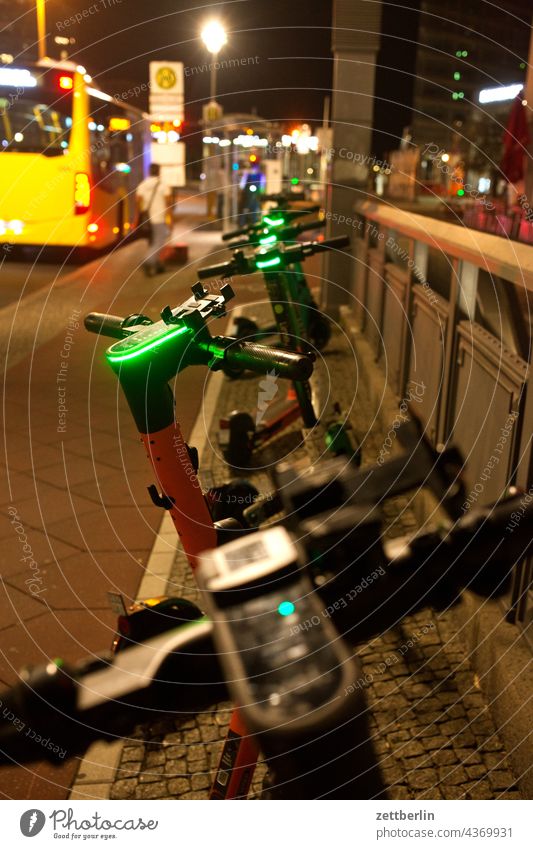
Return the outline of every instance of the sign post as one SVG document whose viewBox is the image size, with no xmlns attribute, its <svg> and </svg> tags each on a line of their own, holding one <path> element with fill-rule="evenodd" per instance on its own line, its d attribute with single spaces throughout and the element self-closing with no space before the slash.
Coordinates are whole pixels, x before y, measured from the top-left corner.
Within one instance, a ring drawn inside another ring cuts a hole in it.
<svg viewBox="0 0 533 849">
<path fill-rule="evenodd" d="M 153 61 L 149 63 L 150 84 L 149 111 L 154 121 L 159 122 L 178 120 L 184 120 L 184 74 L 182 62 L 169 62 Z"/>
<path fill-rule="evenodd" d="M 185 144 L 179 141 L 179 132 L 177 131 L 184 119 L 184 67 L 182 62 L 152 61 L 149 65 L 149 78 L 150 84 L 149 107 L 152 122 L 160 126 L 160 130 L 155 134 L 157 141 L 152 141 L 151 152 L 152 161 L 160 165 L 162 181 L 174 189 L 185 185 Z"/>
<path fill-rule="evenodd" d="M 215 125 L 222 119 L 223 113 L 223 107 L 213 99 L 203 106 L 203 124 L 206 129 Z"/>
</svg>

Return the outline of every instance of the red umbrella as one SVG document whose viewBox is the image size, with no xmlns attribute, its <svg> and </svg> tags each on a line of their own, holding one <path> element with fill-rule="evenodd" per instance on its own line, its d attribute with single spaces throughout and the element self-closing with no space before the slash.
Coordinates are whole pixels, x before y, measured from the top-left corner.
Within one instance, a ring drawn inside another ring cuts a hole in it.
<svg viewBox="0 0 533 849">
<path fill-rule="evenodd" d="M 500 167 L 504 177 L 511 183 L 515 183 L 524 178 L 525 170 L 525 157 L 530 138 L 525 107 L 522 103 L 522 97 L 519 93 L 514 100 L 503 138 L 504 151 Z"/>
</svg>

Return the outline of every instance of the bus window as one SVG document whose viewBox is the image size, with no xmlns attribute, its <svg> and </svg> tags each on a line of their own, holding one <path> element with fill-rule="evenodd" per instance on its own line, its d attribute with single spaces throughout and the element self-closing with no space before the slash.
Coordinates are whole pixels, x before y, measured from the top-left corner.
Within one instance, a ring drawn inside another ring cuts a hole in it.
<svg viewBox="0 0 533 849">
<path fill-rule="evenodd" d="M 144 170 L 145 162 L 144 162 L 146 131 L 146 126 L 144 120 L 134 113 L 127 113 L 130 120 L 130 133 L 132 150 L 132 154 L 130 158 L 130 163 L 135 186 L 145 178 Z"/>
<path fill-rule="evenodd" d="M 122 132 L 113 132 L 110 137 L 111 157 L 111 163 L 114 165 L 118 163 L 128 163 L 130 156 L 128 143 L 126 139 L 126 134 Z"/>
<path fill-rule="evenodd" d="M 114 191 L 108 179 L 110 172 L 110 141 L 107 129 L 107 114 L 108 104 L 100 99 L 89 97 L 89 115 L 88 122 L 90 141 L 91 163 L 94 184 L 100 186 L 103 190 Z"/>
<path fill-rule="evenodd" d="M 24 95 L 16 99 L 8 99 L 0 97 L 0 124 L 1 152 L 39 153 L 51 156 L 63 154 L 68 148 L 71 119 L 64 106 L 59 99 L 53 106 Z"/>
</svg>

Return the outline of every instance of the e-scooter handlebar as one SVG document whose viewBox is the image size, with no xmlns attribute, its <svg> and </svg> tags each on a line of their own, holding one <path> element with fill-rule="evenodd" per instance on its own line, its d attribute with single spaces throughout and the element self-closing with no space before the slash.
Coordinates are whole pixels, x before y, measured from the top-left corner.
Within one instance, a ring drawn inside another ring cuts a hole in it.
<svg viewBox="0 0 533 849">
<path fill-rule="evenodd" d="M 16 685 L 0 694 L 3 710 L 0 719 L 0 764 L 32 762 L 45 759 L 57 762 L 81 753 L 95 740 L 129 734 L 138 723 L 153 717 L 154 710 L 172 714 L 177 708 L 198 712 L 218 699 L 227 697 L 226 687 L 212 642 L 212 625 L 205 617 L 194 622 L 183 624 L 147 641 L 136 644 L 112 656 L 94 657 L 70 667 L 56 661 L 25 671 Z"/>
<path fill-rule="evenodd" d="M 203 267 L 197 270 L 197 275 L 200 279 L 204 279 L 216 277 L 222 277 L 220 278 L 230 277 L 234 272 L 234 265 L 232 260 L 221 263 Z"/>
<path fill-rule="evenodd" d="M 117 339 L 123 339 L 129 336 L 141 326 L 149 325 L 153 323 L 149 317 L 139 314 L 133 314 L 126 317 L 122 317 L 103 313 L 89 313 L 84 320 L 84 326 L 90 332 Z"/>
<path fill-rule="evenodd" d="M 244 254 L 240 246 L 236 248 L 232 259 L 223 263 L 208 266 L 198 269 L 197 274 L 200 279 L 219 277 L 225 278 L 234 275 L 245 275 L 276 266 L 282 266 L 282 257 L 284 266 L 303 259 L 316 253 L 349 247 L 351 239 L 346 235 L 339 235 L 319 242 L 313 241 L 298 243 L 285 248 L 281 245 L 274 245 L 270 251 L 265 246 L 255 249 L 252 253 Z"/>
<path fill-rule="evenodd" d="M 305 221 L 300 224 L 296 224 L 292 229 L 297 234 L 305 232 L 309 230 L 319 229 L 326 226 L 326 219 L 322 219 L 314 219 L 310 221 Z"/>
<path fill-rule="evenodd" d="M 317 253 L 329 250 L 346 248 L 350 246 L 350 238 L 346 234 L 325 239 L 324 241 L 314 243 L 313 253 Z"/>
<path fill-rule="evenodd" d="M 313 358 L 307 354 L 285 351 L 274 347 L 247 342 L 237 342 L 226 349 L 225 362 L 229 365 L 247 369 L 262 374 L 274 371 L 278 376 L 295 381 L 305 381 L 311 376 L 313 369 Z"/>
<path fill-rule="evenodd" d="M 247 235 L 250 230 L 255 228 L 247 226 L 242 228 L 237 229 L 223 233 L 222 237 L 222 241 L 229 241 L 240 236 Z"/>
<path fill-rule="evenodd" d="M 238 341 L 230 337 L 211 337 L 205 326 L 207 316 L 221 314 L 227 299 L 233 295 L 229 286 L 222 288 L 219 296 L 210 295 L 203 291 L 202 285 L 198 283 L 193 289 L 194 296 L 172 312 L 169 307 L 162 311 L 162 320 L 154 324 L 148 317 L 136 314 L 123 318 L 118 316 L 96 313 L 89 314 L 85 320 L 85 327 L 92 332 L 126 341 L 122 345 L 117 341 L 107 353 L 126 362 L 131 349 L 156 347 L 156 342 L 166 346 L 165 350 L 169 352 L 168 338 L 175 338 L 178 345 L 180 336 L 174 330 L 181 322 L 184 329 L 194 330 L 194 340 L 188 339 L 186 346 L 193 363 L 209 365 L 212 369 L 223 362 L 262 374 L 273 371 L 280 377 L 292 380 L 306 380 L 312 374 L 314 358 L 308 354 L 289 351 L 283 349 L 251 342 Z M 169 374 L 175 374 L 175 355 L 172 353 Z M 199 333 L 199 320 L 206 331 Z M 135 333 L 135 340 L 132 346 L 130 337 Z"/>
<path fill-rule="evenodd" d="M 286 227 L 293 220 L 319 212 L 321 207 L 318 203 L 314 205 L 300 209 L 275 209 L 265 215 L 259 223 L 253 224 L 227 232 L 222 235 L 222 241 L 226 242 L 242 236 L 250 236 L 262 229 L 269 227 L 269 215 L 273 218 L 276 216 L 281 217 L 284 221 Z M 311 229 L 312 226 L 322 226 L 317 223 L 307 224 L 304 229 Z M 283 226 L 280 221 L 279 226 Z"/>
<path fill-rule="evenodd" d="M 235 250 L 252 246 L 260 246 L 270 239 L 278 244 L 294 241 L 299 235 L 312 230 L 320 229 L 326 226 L 326 219 L 314 219 L 310 221 L 305 221 L 300 224 L 289 225 L 276 231 L 270 228 L 265 227 L 264 231 L 258 231 L 247 234 L 244 239 L 228 244 L 228 249 Z"/>
<path fill-rule="evenodd" d="M 313 691 L 314 682 L 322 681 L 316 666 L 325 651 L 338 643 L 329 629 L 321 633 L 328 618 L 318 616 L 316 628 L 294 628 L 296 623 L 312 618 L 306 608 L 312 588 L 290 587 L 303 579 L 309 566 L 320 569 L 330 561 L 333 543 L 341 566 L 353 564 L 353 553 L 372 539 L 381 544 L 378 558 L 369 552 L 368 557 L 385 568 L 383 577 L 354 601 L 354 609 L 338 616 L 349 616 L 350 631 L 368 615 L 371 619 L 365 637 L 357 625 L 357 639 L 366 639 L 390 627 L 407 613 L 423 608 L 438 590 L 446 607 L 466 586 L 488 597 L 505 588 L 510 565 L 529 555 L 533 547 L 533 505 L 518 494 L 492 507 L 475 508 L 448 529 L 423 533 L 411 539 L 383 544 L 380 515 L 369 512 L 370 502 L 364 502 L 358 515 L 353 503 L 343 518 L 348 490 L 358 492 L 358 475 L 343 463 L 342 473 L 346 478 L 332 507 L 333 525 L 318 504 L 319 512 L 298 521 L 293 535 L 281 528 L 271 528 L 208 553 L 202 559 L 199 576 L 214 618 L 216 647 L 213 652 L 213 625 L 204 617 L 110 656 L 71 668 L 52 662 L 25 675 L 17 686 L 1 694 L 0 763 L 64 758 L 56 749 L 61 746 L 69 756 L 83 751 L 92 739 L 127 733 L 146 711 L 200 710 L 227 694 L 224 677 L 234 698 L 251 708 L 251 730 L 275 735 L 265 743 L 272 749 L 286 734 L 290 741 L 292 724 L 271 713 L 284 700 L 292 711 L 300 690 L 290 682 L 301 671 L 310 696 L 301 715 L 301 728 L 309 717 L 309 734 L 314 735 L 315 712 L 308 705 L 330 704 L 321 691 Z M 284 481 L 284 488 L 293 486 L 303 516 L 310 498 L 326 482 L 319 468 L 307 479 L 307 490 L 298 474 Z M 247 678 L 278 693 L 277 701 L 257 697 L 241 698 Z M 340 660 L 326 656 L 325 673 L 338 672 Z M 399 595 L 393 618 L 389 619 L 382 605 Z M 325 479 L 340 481 L 339 468 L 331 465 Z M 398 467 L 394 459 L 383 466 L 395 477 Z M 358 543 L 348 532 L 366 526 Z M 298 641 L 303 646 L 295 665 L 292 652 Z M 226 677 L 221 671 L 216 651 L 222 651 Z M 280 674 L 295 676 L 282 688 Z M 347 575 L 350 588 L 360 571 Z M 339 598 L 339 585 L 332 586 L 333 598 Z M 51 739 L 60 727 L 62 740 Z M 344 681 L 332 682 L 342 692 Z M 344 567 L 338 575 L 341 581 L 346 579 Z M 306 673 L 309 655 L 314 662 Z"/>
<path fill-rule="evenodd" d="M 287 204 L 298 202 L 301 200 L 290 193 L 281 192 L 283 193 L 266 194 L 262 196 L 262 201 L 276 203 L 283 209 L 285 209 Z M 314 204 L 304 207 L 302 212 L 308 212 L 317 211 L 321 206 Z"/>
<path fill-rule="evenodd" d="M 284 193 L 269 193 L 271 194 L 266 194 L 261 197 L 264 202 L 269 202 L 280 203 L 286 201 L 289 196 Z"/>
<path fill-rule="evenodd" d="M 102 313 L 89 313 L 84 320 L 84 326 L 89 332 L 117 339 L 122 339 L 129 335 L 129 331 L 123 327 L 124 317 Z"/>
</svg>

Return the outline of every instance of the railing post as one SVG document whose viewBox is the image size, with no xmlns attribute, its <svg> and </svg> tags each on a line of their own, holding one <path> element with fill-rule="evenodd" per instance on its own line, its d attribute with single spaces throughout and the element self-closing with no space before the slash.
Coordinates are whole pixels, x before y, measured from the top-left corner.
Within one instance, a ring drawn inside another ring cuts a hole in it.
<svg viewBox="0 0 533 849">
<path fill-rule="evenodd" d="M 330 213 L 328 236 L 342 234 L 347 229 L 342 220 L 353 217 L 355 201 L 366 198 L 371 172 L 370 151 L 373 119 L 376 59 L 380 44 L 381 28 L 381 2 L 368 3 L 363 0 L 334 0 L 332 46 L 334 57 L 334 77 L 331 120 L 333 132 L 331 179 L 328 189 L 327 206 Z M 351 278 L 353 261 L 349 252 L 334 251 L 324 254 L 322 269 L 323 279 L 321 304 L 324 311 L 336 318 L 341 304 L 349 302 L 349 282 Z"/>
<path fill-rule="evenodd" d="M 459 303 L 461 308 L 467 315 L 470 321 L 475 321 L 477 289 L 479 272 L 479 267 L 466 261 L 461 261 L 459 269 Z"/>
<path fill-rule="evenodd" d="M 458 308 L 459 288 L 459 260 L 452 256 L 452 270 L 451 274 L 447 329 L 444 356 L 444 368 L 442 394 L 439 412 L 439 420 L 437 430 L 437 441 L 445 444 L 449 431 L 449 424 L 450 412 L 449 408 L 454 370 L 454 356 L 456 348 L 456 342 L 455 338 Z"/>
</svg>

